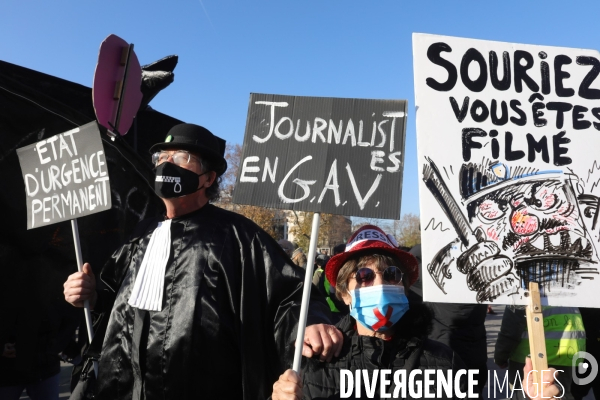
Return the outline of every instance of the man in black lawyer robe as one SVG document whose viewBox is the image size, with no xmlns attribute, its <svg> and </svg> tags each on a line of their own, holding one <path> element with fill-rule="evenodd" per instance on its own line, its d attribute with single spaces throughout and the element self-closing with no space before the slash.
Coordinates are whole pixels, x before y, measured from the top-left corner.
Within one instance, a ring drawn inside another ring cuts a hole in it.
<svg viewBox="0 0 600 400">
<path fill-rule="evenodd" d="M 166 214 L 140 223 L 129 241 L 119 249 L 105 265 L 100 275 L 104 289 L 97 292 L 95 278 L 88 263 L 84 265 L 83 272 L 72 274 L 65 284 L 65 300 L 76 306 L 81 306 L 89 299 L 94 310 L 109 318 L 102 346 L 96 390 L 97 399 L 163 399 L 216 398 L 255 399 L 268 397 L 277 378 L 291 364 L 302 292 L 303 272 L 295 267 L 273 239 L 254 223 L 242 216 L 216 207 L 208 203 L 219 192 L 217 179 L 228 168 L 224 156 L 225 142 L 204 128 L 193 124 L 182 124 L 171 128 L 164 142 L 151 147 L 156 168 L 155 190 L 165 203 Z M 319 352 L 323 358 L 330 358 L 341 349 L 341 333 L 328 323 L 328 309 L 325 303 L 312 298 L 309 314 L 308 326 L 303 353 L 307 357 Z M 99 334 L 91 345 L 98 347 Z"/>
</svg>

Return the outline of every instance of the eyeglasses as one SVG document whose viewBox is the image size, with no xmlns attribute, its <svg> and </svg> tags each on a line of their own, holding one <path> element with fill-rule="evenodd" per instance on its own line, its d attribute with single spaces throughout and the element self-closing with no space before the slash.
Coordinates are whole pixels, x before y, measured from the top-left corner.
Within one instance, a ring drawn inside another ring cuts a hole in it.
<svg viewBox="0 0 600 400">
<path fill-rule="evenodd" d="M 152 163 L 157 166 L 167 161 L 171 157 L 173 164 L 180 166 L 188 164 L 192 158 L 200 162 L 200 159 L 186 151 L 179 150 L 173 152 L 165 151 L 155 152 L 152 156 Z"/>
<path fill-rule="evenodd" d="M 355 278 L 358 284 L 365 286 L 371 286 L 377 274 L 381 273 L 384 282 L 394 285 L 402 284 L 403 273 L 398 267 L 394 266 L 389 266 L 382 272 L 377 272 L 372 269 L 368 268 L 361 268 L 357 270 L 355 274 Z"/>
</svg>

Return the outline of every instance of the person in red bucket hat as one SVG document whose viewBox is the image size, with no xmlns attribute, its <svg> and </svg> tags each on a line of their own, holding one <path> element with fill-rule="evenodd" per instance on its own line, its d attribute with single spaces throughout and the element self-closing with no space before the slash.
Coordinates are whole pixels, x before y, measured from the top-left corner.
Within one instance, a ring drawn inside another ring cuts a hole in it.
<svg viewBox="0 0 600 400">
<path fill-rule="evenodd" d="M 398 249 L 395 239 L 376 226 L 366 225 L 357 230 L 348 241 L 344 252 L 333 256 L 326 265 L 325 275 L 336 291 L 336 296 L 350 306 L 350 314 L 343 317 L 335 326 L 344 334 L 344 345 L 339 356 L 326 363 L 311 358 L 304 364 L 300 376 L 291 370 L 286 371 L 274 385 L 272 399 L 300 398 L 305 399 L 336 398 L 340 396 L 340 370 L 350 371 L 352 376 L 356 376 L 358 370 L 372 378 L 375 370 L 390 370 L 392 374 L 398 370 L 430 369 L 446 371 L 451 370 L 455 373 L 465 367 L 461 360 L 448 346 L 426 338 L 432 316 L 423 304 L 410 304 L 404 292 L 418 279 L 418 261 L 412 254 Z M 369 398 L 363 380 L 350 397 Z M 414 381 L 415 388 L 424 384 L 422 373 Z M 465 392 L 467 382 L 465 378 L 459 382 L 459 389 Z M 433 393 L 437 393 L 437 388 L 433 388 Z"/>
<path fill-rule="evenodd" d="M 346 245 L 345 251 L 333 257 L 326 266 L 326 275 L 331 285 L 336 288 L 336 296 L 350 306 L 350 315 L 358 322 L 357 329 L 359 334 L 370 334 L 374 332 L 383 338 L 390 336 L 389 330 L 406 312 L 409 308 L 408 299 L 405 294 L 405 290 L 418 279 L 418 262 L 412 254 L 398 249 L 396 240 L 378 227 L 373 225 L 365 225 L 356 231 L 351 237 Z"/>
<path fill-rule="evenodd" d="M 477 379 L 468 380 L 465 365 L 458 355 L 446 345 L 426 338 L 432 317 L 426 306 L 421 303 L 408 303 L 404 291 L 418 279 L 418 261 L 412 254 L 398 249 L 395 239 L 377 226 L 367 225 L 357 230 L 348 241 L 345 251 L 331 258 L 327 264 L 325 271 L 327 279 L 336 290 L 336 296 L 351 307 L 351 312 L 335 325 L 343 333 L 344 343 L 341 353 L 328 362 L 321 362 L 316 358 L 308 359 L 304 364 L 300 375 L 290 369 L 284 372 L 273 386 L 272 400 L 299 399 L 303 400 L 349 398 L 373 399 L 386 398 L 473 398 L 479 395 L 476 391 Z M 558 394 L 559 389 L 550 382 L 555 380 L 547 373 L 544 391 L 538 391 L 532 379 L 527 391 L 538 395 L 532 399 L 550 398 Z M 452 377 L 452 388 L 448 391 L 436 376 Z M 426 373 L 432 370 L 436 373 L 425 380 Z M 529 359 L 526 372 L 533 368 Z"/>
<path fill-rule="evenodd" d="M 385 233 L 381 228 L 373 225 L 365 225 L 358 229 L 350 238 L 346 246 L 346 250 L 332 257 L 327 264 L 326 275 L 331 285 L 335 286 L 339 270 L 348 259 L 358 254 L 371 252 L 375 249 L 381 250 L 385 253 L 395 256 L 403 265 L 405 269 L 403 272 L 407 275 L 406 285 L 410 286 L 417 281 L 419 273 L 417 260 L 412 254 L 398 249 L 398 244 L 393 236 Z"/>
</svg>

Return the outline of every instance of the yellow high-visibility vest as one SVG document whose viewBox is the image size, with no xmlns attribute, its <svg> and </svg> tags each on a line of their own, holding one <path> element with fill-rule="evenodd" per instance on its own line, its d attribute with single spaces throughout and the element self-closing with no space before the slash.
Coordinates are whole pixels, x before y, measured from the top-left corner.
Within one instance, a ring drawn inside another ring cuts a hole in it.
<svg viewBox="0 0 600 400">
<path fill-rule="evenodd" d="M 585 341 L 586 337 L 582 318 L 578 308 L 575 307 L 543 306 L 543 317 L 547 359 L 548 365 L 571 366 L 573 355 L 579 351 L 585 351 Z M 530 354 L 528 333 L 526 329 L 521 336 L 521 341 L 515 351 L 511 354 L 510 359 L 517 362 L 524 363 L 526 356 Z"/>
</svg>

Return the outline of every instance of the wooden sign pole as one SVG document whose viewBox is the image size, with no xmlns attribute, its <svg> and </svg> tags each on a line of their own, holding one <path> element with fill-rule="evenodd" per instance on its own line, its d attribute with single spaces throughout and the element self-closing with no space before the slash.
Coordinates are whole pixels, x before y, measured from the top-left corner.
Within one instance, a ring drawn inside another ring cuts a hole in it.
<svg viewBox="0 0 600 400">
<path fill-rule="evenodd" d="M 542 309 L 538 284 L 537 282 L 529 282 L 529 296 L 530 294 L 529 304 L 526 309 L 526 315 L 529 340 L 530 353 L 533 367 L 533 375 L 534 381 L 537 385 L 539 391 L 542 387 L 542 371 L 548 369 L 546 350 Z M 528 378 L 524 377 L 523 382 Z"/>
</svg>

